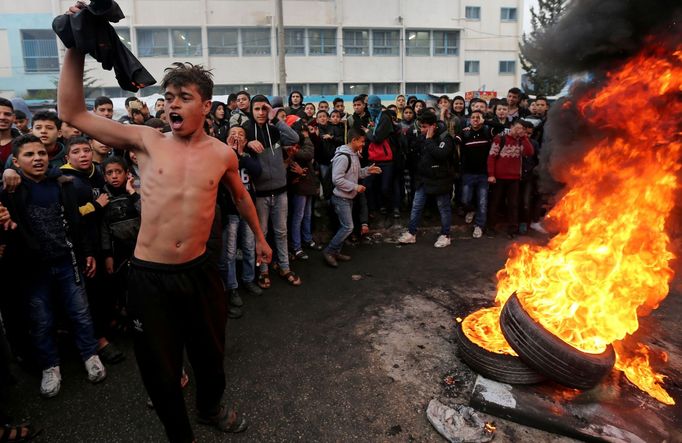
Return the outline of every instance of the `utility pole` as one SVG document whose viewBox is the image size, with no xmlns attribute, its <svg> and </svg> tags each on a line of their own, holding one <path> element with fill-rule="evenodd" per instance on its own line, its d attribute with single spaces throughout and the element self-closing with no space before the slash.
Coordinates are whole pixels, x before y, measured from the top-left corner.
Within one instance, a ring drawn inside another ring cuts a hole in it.
<svg viewBox="0 0 682 443">
<path fill-rule="evenodd" d="M 278 92 L 281 97 L 286 97 L 286 76 L 285 53 L 285 39 L 283 21 L 283 0 L 275 0 L 276 6 L 276 22 L 278 46 L 279 51 L 278 54 L 279 77 L 278 86 Z"/>
</svg>

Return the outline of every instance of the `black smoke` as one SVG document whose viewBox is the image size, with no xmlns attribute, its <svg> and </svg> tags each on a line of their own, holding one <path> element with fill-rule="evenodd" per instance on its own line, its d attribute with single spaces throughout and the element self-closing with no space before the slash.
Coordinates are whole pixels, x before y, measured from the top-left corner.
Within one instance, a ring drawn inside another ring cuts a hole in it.
<svg viewBox="0 0 682 443">
<path fill-rule="evenodd" d="M 575 74 L 588 74 L 590 80 L 572 85 L 570 96 L 553 103 L 548 116 L 540 162 L 540 188 L 558 197 L 570 166 L 581 159 L 597 140 L 605 137 L 604 129 L 592 126 L 581 118 L 575 106 L 582 96 L 600 87 L 608 71 L 616 69 L 648 44 L 654 42 L 674 47 L 680 44 L 682 37 L 682 0 L 569 0 L 569 6 L 561 20 L 538 37 L 536 47 L 531 55 L 564 72 Z M 646 110 L 630 110 L 630 118 L 636 118 L 637 113 Z"/>
</svg>

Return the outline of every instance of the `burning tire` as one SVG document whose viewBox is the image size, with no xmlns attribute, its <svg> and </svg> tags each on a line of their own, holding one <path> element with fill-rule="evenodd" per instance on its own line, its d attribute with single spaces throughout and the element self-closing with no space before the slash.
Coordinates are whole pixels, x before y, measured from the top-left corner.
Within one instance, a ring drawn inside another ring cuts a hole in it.
<svg viewBox="0 0 682 443">
<path fill-rule="evenodd" d="M 467 364 L 472 369 L 483 376 L 503 383 L 516 384 L 535 384 L 543 381 L 547 378 L 528 366 L 517 357 L 510 355 L 494 353 L 482 348 L 473 342 L 464 334 L 460 323 L 457 328 L 458 348 L 459 355 Z"/>
<path fill-rule="evenodd" d="M 558 338 L 529 316 L 522 306 L 515 293 L 504 305 L 500 319 L 500 325 L 503 333 L 509 344 L 526 364 L 552 380 L 569 387 L 579 389 L 589 389 L 597 385 L 613 368 L 615 361 L 615 352 L 610 344 L 602 354 L 591 354 L 580 351 Z"/>
</svg>

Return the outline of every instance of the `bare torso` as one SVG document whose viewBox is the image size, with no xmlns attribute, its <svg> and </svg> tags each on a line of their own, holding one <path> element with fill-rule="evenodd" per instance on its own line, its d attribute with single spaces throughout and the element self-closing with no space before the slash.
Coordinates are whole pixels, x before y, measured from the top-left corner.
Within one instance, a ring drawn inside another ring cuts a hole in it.
<svg viewBox="0 0 682 443">
<path fill-rule="evenodd" d="M 141 226 L 134 255 L 139 259 L 163 264 L 178 264 L 188 262 L 204 253 L 215 214 L 217 187 L 228 166 L 229 156 L 234 154 L 216 139 L 205 137 L 199 142 L 185 143 L 173 138 L 170 133 L 152 140 L 153 145 L 144 152 L 137 153 L 141 183 L 141 199 L 142 203 Z M 150 142 L 145 140 L 147 147 Z"/>
</svg>

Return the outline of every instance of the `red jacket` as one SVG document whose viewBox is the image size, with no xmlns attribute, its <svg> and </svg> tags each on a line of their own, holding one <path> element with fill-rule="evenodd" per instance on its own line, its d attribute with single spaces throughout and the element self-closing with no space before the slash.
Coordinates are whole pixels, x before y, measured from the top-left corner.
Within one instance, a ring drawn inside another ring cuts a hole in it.
<svg viewBox="0 0 682 443">
<path fill-rule="evenodd" d="M 524 137 L 518 140 L 510 135 L 502 135 L 495 138 L 492 144 L 487 161 L 488 176 L 498 179 L 517 180 L 521 180 L 522 156 L 529 156 L 533 155 L 534 151 L 533 147 L 528 138 Z M 502 149 L 500 149 L 501 136 L 505 137 Z"/>
</svg>

